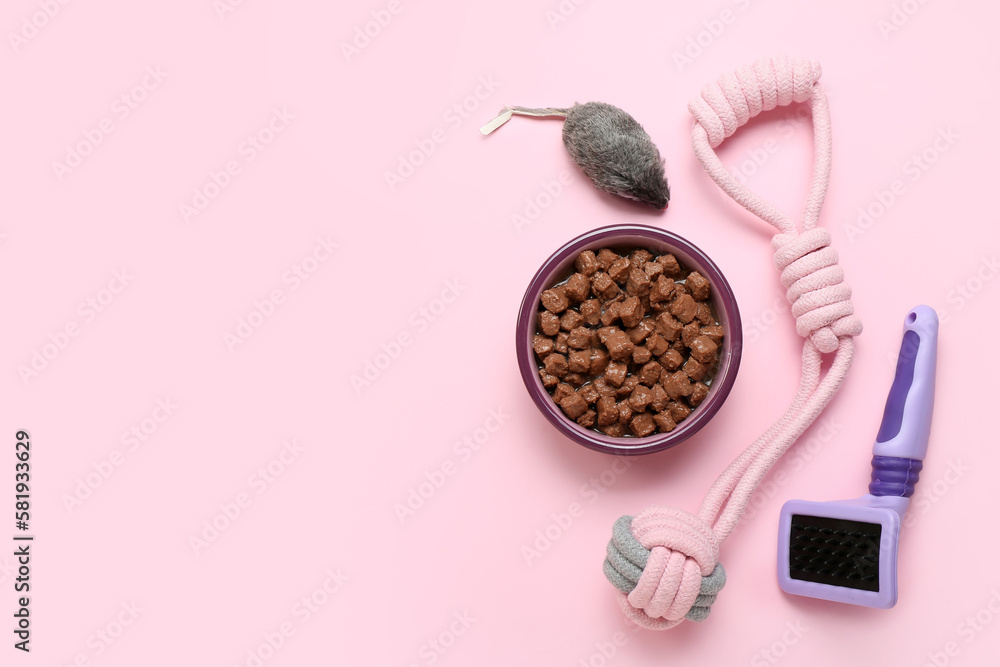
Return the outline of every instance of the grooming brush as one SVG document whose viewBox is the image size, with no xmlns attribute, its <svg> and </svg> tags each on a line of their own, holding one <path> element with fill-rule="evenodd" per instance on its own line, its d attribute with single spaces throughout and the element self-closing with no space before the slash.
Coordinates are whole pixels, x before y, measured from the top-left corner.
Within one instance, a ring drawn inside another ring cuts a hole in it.
<svg viewBox="0 0 1000 667">
<path fill-rule="evenodd" d="M 870 607 L 890 608 L 897 602 L 897 551 L 900 526 L 916 484 L 928 444 L 934 397 L 937 349 L 938 319 L 934 310 L 926 306 L 917 306 L 905 317 L 904 334 L 895 374 L 873 450 L 871 481 L 868 494 L 855 500 L 820 502 L 793 500 L 785 503 L 780 514 L 778 546 L 778 577 L 781 588 L 787 593 Z"/>
</svg>

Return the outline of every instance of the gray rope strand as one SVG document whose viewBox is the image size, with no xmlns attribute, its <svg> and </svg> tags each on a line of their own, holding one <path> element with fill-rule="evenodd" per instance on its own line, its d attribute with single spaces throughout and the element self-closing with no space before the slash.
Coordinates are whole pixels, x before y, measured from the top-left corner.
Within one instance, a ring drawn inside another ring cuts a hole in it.
<svg viewBox="0 0 1000 667">
<path fill-rule="evenodd" d="M 603 568 L 606 577 L 616 588 L 626 594 L 631 593 L 636 586 L 651 553 L 634 536 L 631 529 L 632 516 L 627 515 L 619 518 L 614 524 L 612 538 L 609 542 Z M 700 592 L 685 619 L 698 622 L 708 619 L 711 606 L 726 583 L 725 571 L 721 563 L 716 566 L 711 574 L 702 578 Z"/>
</svg>

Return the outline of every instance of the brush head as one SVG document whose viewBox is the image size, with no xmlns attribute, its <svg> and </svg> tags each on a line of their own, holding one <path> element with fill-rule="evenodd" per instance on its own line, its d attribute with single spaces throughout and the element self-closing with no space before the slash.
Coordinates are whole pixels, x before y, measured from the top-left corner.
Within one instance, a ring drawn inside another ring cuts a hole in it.
<svg viewBox="0 0 1000 667">
<path fill-rule="evenodd" d="M 856 500 L 828 502 L 790 501 L 783 506 L 779 522 L 778 576 L 781 587 L 787 593 L 858 605 L 882 608 L 892 607 L 897 600 L 896 560 L 900 513 L 890 505 L 899 499 L 882 499 L 869 495 Z"/>
<path fill-rule="evenodd" d="M 879 548 L 882 526 L 878 524 L 809 515 L 793 514 L 791 518 L 789 541 L 789 578 L 877 592 L 879 588 Z"/>
</svg>

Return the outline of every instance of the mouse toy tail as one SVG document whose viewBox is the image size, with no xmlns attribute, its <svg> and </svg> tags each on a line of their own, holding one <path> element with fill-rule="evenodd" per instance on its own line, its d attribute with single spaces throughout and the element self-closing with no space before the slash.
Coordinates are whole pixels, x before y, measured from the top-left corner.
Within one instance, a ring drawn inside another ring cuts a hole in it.
<svg viewBox="0 0 1000 667">
<path fill-rule="evenodd" d="M 530 108 L 518 106 L 505 106 L 501 111 L 498 116 L 479 129 L 483 135 L 488 135 L 510 120 L 513 115 L 519 115 L 539 117 L 566 117 L 570 109 L 562 108 Z"/>
</svg>

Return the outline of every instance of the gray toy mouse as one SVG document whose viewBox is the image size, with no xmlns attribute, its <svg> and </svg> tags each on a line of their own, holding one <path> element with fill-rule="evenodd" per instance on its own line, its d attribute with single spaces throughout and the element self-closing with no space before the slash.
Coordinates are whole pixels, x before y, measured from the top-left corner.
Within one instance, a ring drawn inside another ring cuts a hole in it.
<svg viewBox="0 0 1000 667">
<path fill-rule="evenodd" d="M 570 108 L 545 108 L 505 107 L 497 118 L 481 128 L 483 134 L 488 135 L 506 122 L 514 115 L 545 117 L 564 117 L 563 142 L 572 158 L 599 189 L 626 198 L 650 204 L 658 209 L 666 209 L 669 199 L 669 187 L 664 175 L 663 160 L 657 148 L 641 125 L 631 115 L 616 107 L 602 102 L 591 102 L 583 104 L 575 104 Z"/>
</svg>

